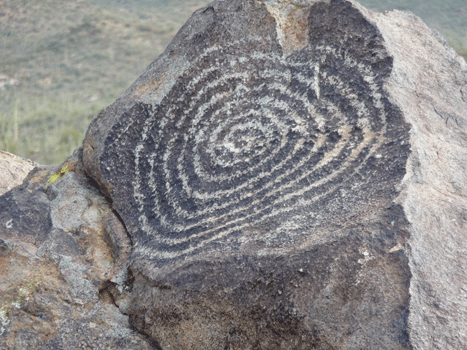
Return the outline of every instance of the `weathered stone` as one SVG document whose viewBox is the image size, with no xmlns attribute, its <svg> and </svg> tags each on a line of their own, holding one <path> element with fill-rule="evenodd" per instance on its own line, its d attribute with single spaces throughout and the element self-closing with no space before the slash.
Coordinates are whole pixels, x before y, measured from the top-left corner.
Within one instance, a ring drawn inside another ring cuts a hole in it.
<svg viewBox="0 0 467 350">
<path fill-rule="evenodd" d="M 267 254 L 276 247 L 282 250 L 289 245 L 296 247 L 298 240 L 310 240 L 310 231 L 338 223 L 328 219 L 337 215 L 344 222 L 367 211 L 377 203 L 369 203 L 367 197 L 375 192 L 395 196 L 394 186 L 403 178 L 408 150 L 408 125 L 404 123 L 400 111 L 383 96 L 383 81 L 388 78 L 392 61 L 383 48 L 383 41 L 376 29 L 348 2 L 331 6 L 318 2 L 310 15 L 310 45 L 284 57 L 277 35 L 276 23 L 265 5 L 258 2 L 220 2 L 196 14 L 168 50 L 177 79 L 163 75 L 164 84 L 172 85 L 170 89 L 145 90 L 141 95 L 139 84 L 148 89 L 149 82 L 140 82 L 154 70 L 159 74 L 148 81 L 158 79 L 165 60 L 164 56 L 140 79 L 124 98 L 99 116 L 92 125 L 85 143 L 85 162 L 89 171 L 111 195 L 114 205 L 127 225 L 135 243 L 135 256 L 153 260 L 157 268 L 189 258 L 220 251 L 263 250 Z M 328 24 L 339 20 L 339 12 L 343 12 L 342 24 L 329 34 Z M 105 135 L 95 136 L 119 115 Z M 372 196 L 375 202 L 391 202 L 391 198 Z M 349 38 L 344 29 L 353 32 Z M 349 28 L 349 20 L 357 28 Z M 113 110 L 126 108 L 119 114 Z"/>
<path fill-rule="evenodd" d="M 395 11 L 384 15 L 371 14 L 387 42 L 394 59 L 394 70 L 387 88 L 390 96 L 403 109 L 406 120 L 411 124 L 411 155 L 406 166 L 407 173 L 399 188 L 401 192 L 397 200 L 403 207 L 410 224 L 410 266 L 412 278 L 410 284 L 410 308 L 409 319 L 411 343 L 415 349 L 467 349 L 467 304 L 466 293 L 467 277 L 464 267 L 467 263 L 467 140 L 467 102 L 462 97 L 462 92 L 467 86 L 467 66 L 465 60 L 456 54 L 439 34 L 428 29 L 418 18 L 411 14 Z"/>
<path fill-rule="evenodd" d="M 467 65 L 440 37 L 409 12 L 373 13 L 350 1 L 219 0 L 196 12 L 165 51 L 119 99 L 100 113 L 91 124 L 83 145 L 84 169 L 112 199 L 112 205 L 125 224 L 133 244 L 131 271 L 134 281 L 128 312 L 133 326 L 166 349 L 467 349 L 466 251 L 467 211 L 467 136 Z"/>
<path fill-rule="evenodd" d="M 0 196 L 0 349 L 66 349 L 71 348 L 130 349 L 467 349 L 467 253 L 467 65 L 442 39 L 411 14 L 397 11 L 377 15 L 350 1 L 218 0 L 193 15 L 164 53 L 115 103 L 103 110 L 93 122 L 81 147 L 60 167 L 36 167 L 21 184 Z M 16 179 L 0 180 L 0 185 L 23 181 L 28 164 L 11 172 Z"/>
<path fill-rule="evenodd" d="M 108 293 L 109 285 L 121 291 L 122 298 L 128 295 L 126 281 L 120 277 L 126 275 L 129 242 L 115 240 L 114 247 L 125 254 L 113 254 L 109 236 L 122 236 L 109 231 L 124 229 L 111 210 L 106 199 L 92 186 L 84 175 L 60 170 L 65 168 L 80 172 L 79 151 L 60 167 L 36 167 L 21 185 L 0 196 L 0 349 L 76 349 L 81 348 L 106 349 L 153 349 L 152 345 L 131 330 L 128 319 L 113 302 L 112 296 Z M 110 282 L 120 275 L 115 283 Z M 110 226 L 105 222 L 114 222 Z"/>
<path fill-rule="evenodd" d="M 34 162 L 19 157 L 10 153 L 6 152 L 0 150 L 0 195 L 8 191 L 14 187 L 20 185 L 28 174 L 35 166 Z"/>
</svg>

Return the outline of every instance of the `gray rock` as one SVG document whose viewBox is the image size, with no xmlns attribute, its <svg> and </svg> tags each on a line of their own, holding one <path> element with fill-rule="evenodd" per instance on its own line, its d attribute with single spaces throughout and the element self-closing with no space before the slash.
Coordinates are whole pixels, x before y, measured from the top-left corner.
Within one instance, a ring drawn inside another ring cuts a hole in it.
<svg viewBox="0 0 467 350">
<path fill-rule="evenodd" d="M 441 38 L 410 13 L 396 11 L 377 15 L 349 1 L 234 1 L 216 1 L 193 15 L 166 50 L 116 102 L 102 111 L 90 126 L 83 147 L 85 170 L 111 198 L 133 241 L 131 270 L 135 280 L 129 306 L 130 321 L 138 330 L 157 342 L 161 349 L 458 349 L 467 347 L 465 287 L 467 280 L 463 267 L 466 261 L 467 106 L 465 99 L 467 64 Z"/>
<path fill-rule="evenodd" d="M 24 179 L 28 174 L 37 164 L 29 160 L 27 160 L 7 152 L 1 151 L 0 149 L 0 195 L 8 191 L 14 187 L 20 185 Z"/>
<path fill-rule="evenodd" d="M 394 68 L 387 86 L 389 95 L 404 112 L 405 118 L 411 125 L 411 154 L 406 165 L 407 173 L 399 187 L 400 193 L 397 200 L 403 207 L 410 224 L 410 253 L 409 258 L 411 271 L 409 320 L 411 341 L 415 349 L 458 349 L 467 348 L 467 306 L 466 291 L 467 277 L 464 267 L 467 263 L 466 249 L 467 245 L 467 171 L 467 103 L 462 93 L 467 88 L 467 66 L 465 60 L 456 54 L 439 34 L 430 30 L 418 18 L 411 14 L 395 11 L 384 15 L 371 14 L 388 45 L 390 52 L 394 57 Z"/>
<path fill-rule="evenodd" d="M 128 306 L 123 303 L 128 296 L 126 278 L 111 282 L 117 276 L 126 275 L 126 263 L 121 259 L 128 259 L 128 254 L 113 254 L 109 236 L 114 234 L 111 230 L 119 225 L 108 225 L 104 223 L 118 221 L 110 209 L 107 200 L 92 186 L 84 175 L 80 174 L 82 166 L 77 163 L 79 158 L 76 154 L 60 167 L 37 167 L 29 174 L 21 185 L 0 196 L 0 349 L 74 349 L 81 348 L 106 349 L 154 349 L 152 345 L 130 328 L 129 317 L 121 312 L 109 291 L 110 287 L 123 290 L 120 297 L 123 310 L 127 313 Z M 128 251 L 128 243 L 118 239 L 113 246 L 120 251 Z M 65 168 L 74 170 L 66 173 Z"/>
<path fill-rule="evenodd" d="M 124 221 L 133 242 L 131 271 L 135 279 L 129 310 L 131 323 L 165 349 L 429 349 L 458 349 L 467 347 L 465 286 L 466 230 L 467 105 L 465 100 L 467 65 L 442 39 L 411 14 L 397 11 L 377 15 L 352 2 L 340 1 L 217 1 L 194 14 L 159 59 L 112 105 L 102 111 L 93 122 L 84 141 L 84 163 L 87 172 L 113 200 L 113 206 Z"/>
<path fill-rule="evenodd" d="M 0 196 L 0 348 L 193 349 L 467 349 L 467 277 L 464 270 L 467 263 L 467 63 L 437 34 L 410 13 L 395 11 L 377 15 L 350 1 L 240 0 L 216 1 L 193 15 L 166 50 L 120 98 L 94 118 L 81 148 L 59 167 L 36 167 L 21 184 Z"/>
</svg>

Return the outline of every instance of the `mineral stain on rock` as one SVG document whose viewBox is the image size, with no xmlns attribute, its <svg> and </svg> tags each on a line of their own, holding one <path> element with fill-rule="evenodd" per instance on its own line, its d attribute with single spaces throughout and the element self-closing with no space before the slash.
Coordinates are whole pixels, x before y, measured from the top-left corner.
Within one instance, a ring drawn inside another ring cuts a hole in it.
<svg viewBox="0 0 467 350">
<path fill-rule="evenodd" d="M 106 236 L 111 228 L 118 227 L 105 199 L 89 182 L 83 174 L 77 174 L 79 161 L 71 162 L 67 161 L 63 167 L 37 167 L 25 178 L 23 183 L 0 196 L 0 349 L 75 349 L 85 347 L 107 349 L 151 349 L 155 348 L 130 328 L 128 317 L 121 313 L 128 309 L 122 297 L 113 303 L 104 299 L 99 291 L 112 280 L 124 285 L 121 280 L 122 270 L 126 273 L 124 262 L 127 246 L 117 241 L 122 236 L 114 232 L 117 249 L 106 243 Z M 71 171 L 56 178 L 54 182 L 48 181 L 66 165 Z M 103 228 L 105 221 L 110 221 L 109 227 Z M 112 258 L 112 248 L 117 252 Z"/>
</svg>

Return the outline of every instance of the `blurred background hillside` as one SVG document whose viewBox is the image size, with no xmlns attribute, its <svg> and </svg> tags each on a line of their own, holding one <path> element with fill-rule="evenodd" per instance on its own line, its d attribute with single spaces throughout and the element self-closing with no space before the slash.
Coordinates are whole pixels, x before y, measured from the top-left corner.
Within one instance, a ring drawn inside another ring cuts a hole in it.
<svg viewBox="0 0 467 350">
<path fill-rule="evenodd" d="M 203 0 L 0 0 L 0 149 L 31 159 L 42 164 L 60 163 L 80 145 L 90 121 L 104 107 L 112 103 L 163 51 L 178 30 L 195 10 L 211 2 Z M 467 59 L 467 0 L 424 1 L 420 0 L 361 0 L 364 6 L 380 12 L 396 8 L 413 12 L 420 17 L 431 27 L 441 32 L 458 53 Z"/>
</svg>

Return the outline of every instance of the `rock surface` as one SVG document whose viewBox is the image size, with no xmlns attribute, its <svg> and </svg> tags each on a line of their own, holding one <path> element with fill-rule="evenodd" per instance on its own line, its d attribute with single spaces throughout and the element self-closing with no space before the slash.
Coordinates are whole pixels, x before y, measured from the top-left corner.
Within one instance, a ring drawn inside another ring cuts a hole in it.
<svg viewBox="0 0 467 350">
<path fill-rule="evenodd" d="M 388 92 L 395 102 L 402 107 L 406 119 L 411 125 L 411 155 L 406 166 L 407 174 L 400 186 L 401 192 L 397 200 L 402 206 L 410 225 L 410 266 L 412 278 L 410 284 L 410 308 L 409 319 L 411 343 L 415 349 L 467 349 L 467 275 L 465 269 L 467 262 L 467 164 L 467 67 L 465 60 L 456 54 L 439 34 L 430 30 L 414 15 L 394 11 L 385 16 L 373 14 L 386 41 L 391 44 L 390 51 L 394 58 L 394 71 L 388 86 Z"/>
<path fill-rule="evenodd" d="M 193 349 L 420 349 L 467 349 L 467 127 L 467 64 L 441 38 L 410 13 L 395 11 L 377 15 L 352 1 L 274 0 L 219 0 L 196 12 L 157 61 L 114 103 L 94 118 L 81 148 L 60 167 L 36 167 L 21 185 L 0 196 L 0 348 Z"/>
<path fill-rule="evenodd" d="M 76 349 L 81 348 L 104 349 L 151 349 L 155 348 L 130 328 L 124 296 L 127 285 L 117 278 L 127 266 L 120 261 L 126 257 L 114 253 L 109 236 L 111 232 L 107 231 L 111 226 L 105 224 L 115 219 L 106 199 L 92 186 L 84 175 L 79 173 L 79 162 L 72 156 L 62 167 L 72 170 L 51 183 L 51 177 L 55 172 L 60 173 L 60 168 L 46 167 L 37 167 L 28 175 L 23 184 L 0 196 L 0 349 Z M 122 298 L 117 304 L 110 292 L 114 289 L 121 289 Z M 127 251 L 126 243 L 119 243 L 120 251 Z M 111 282 L 116 278 L 120 284 Z"/>
<path fill-rule="evenodd" d="M 0 149 L 0 195 L 8 191 L 14 187 L 20 185 L 28 174 L 35 166 L 34 162 L 22 158 L 7 152 L 1 151 Z"/>
<path fill-rule="evenodd" d="M 131 323 L 165 349 L 458 349 L 467 347 L 466 253 L 467 184 L 467 65 L 442 39 L 411 14 L 397 11 L 377 15 L 350 1 L 237 0 L 216 2 L 196 12 L 157 61 L 112 105 L 103 110 L 91 124 L 84 142 L 84 163 L 86 171 L 112 199 L 113 207 L 124 221 L 133 242 L 131 271 L 135 279 L 129 310 Z"/>
</svg>

